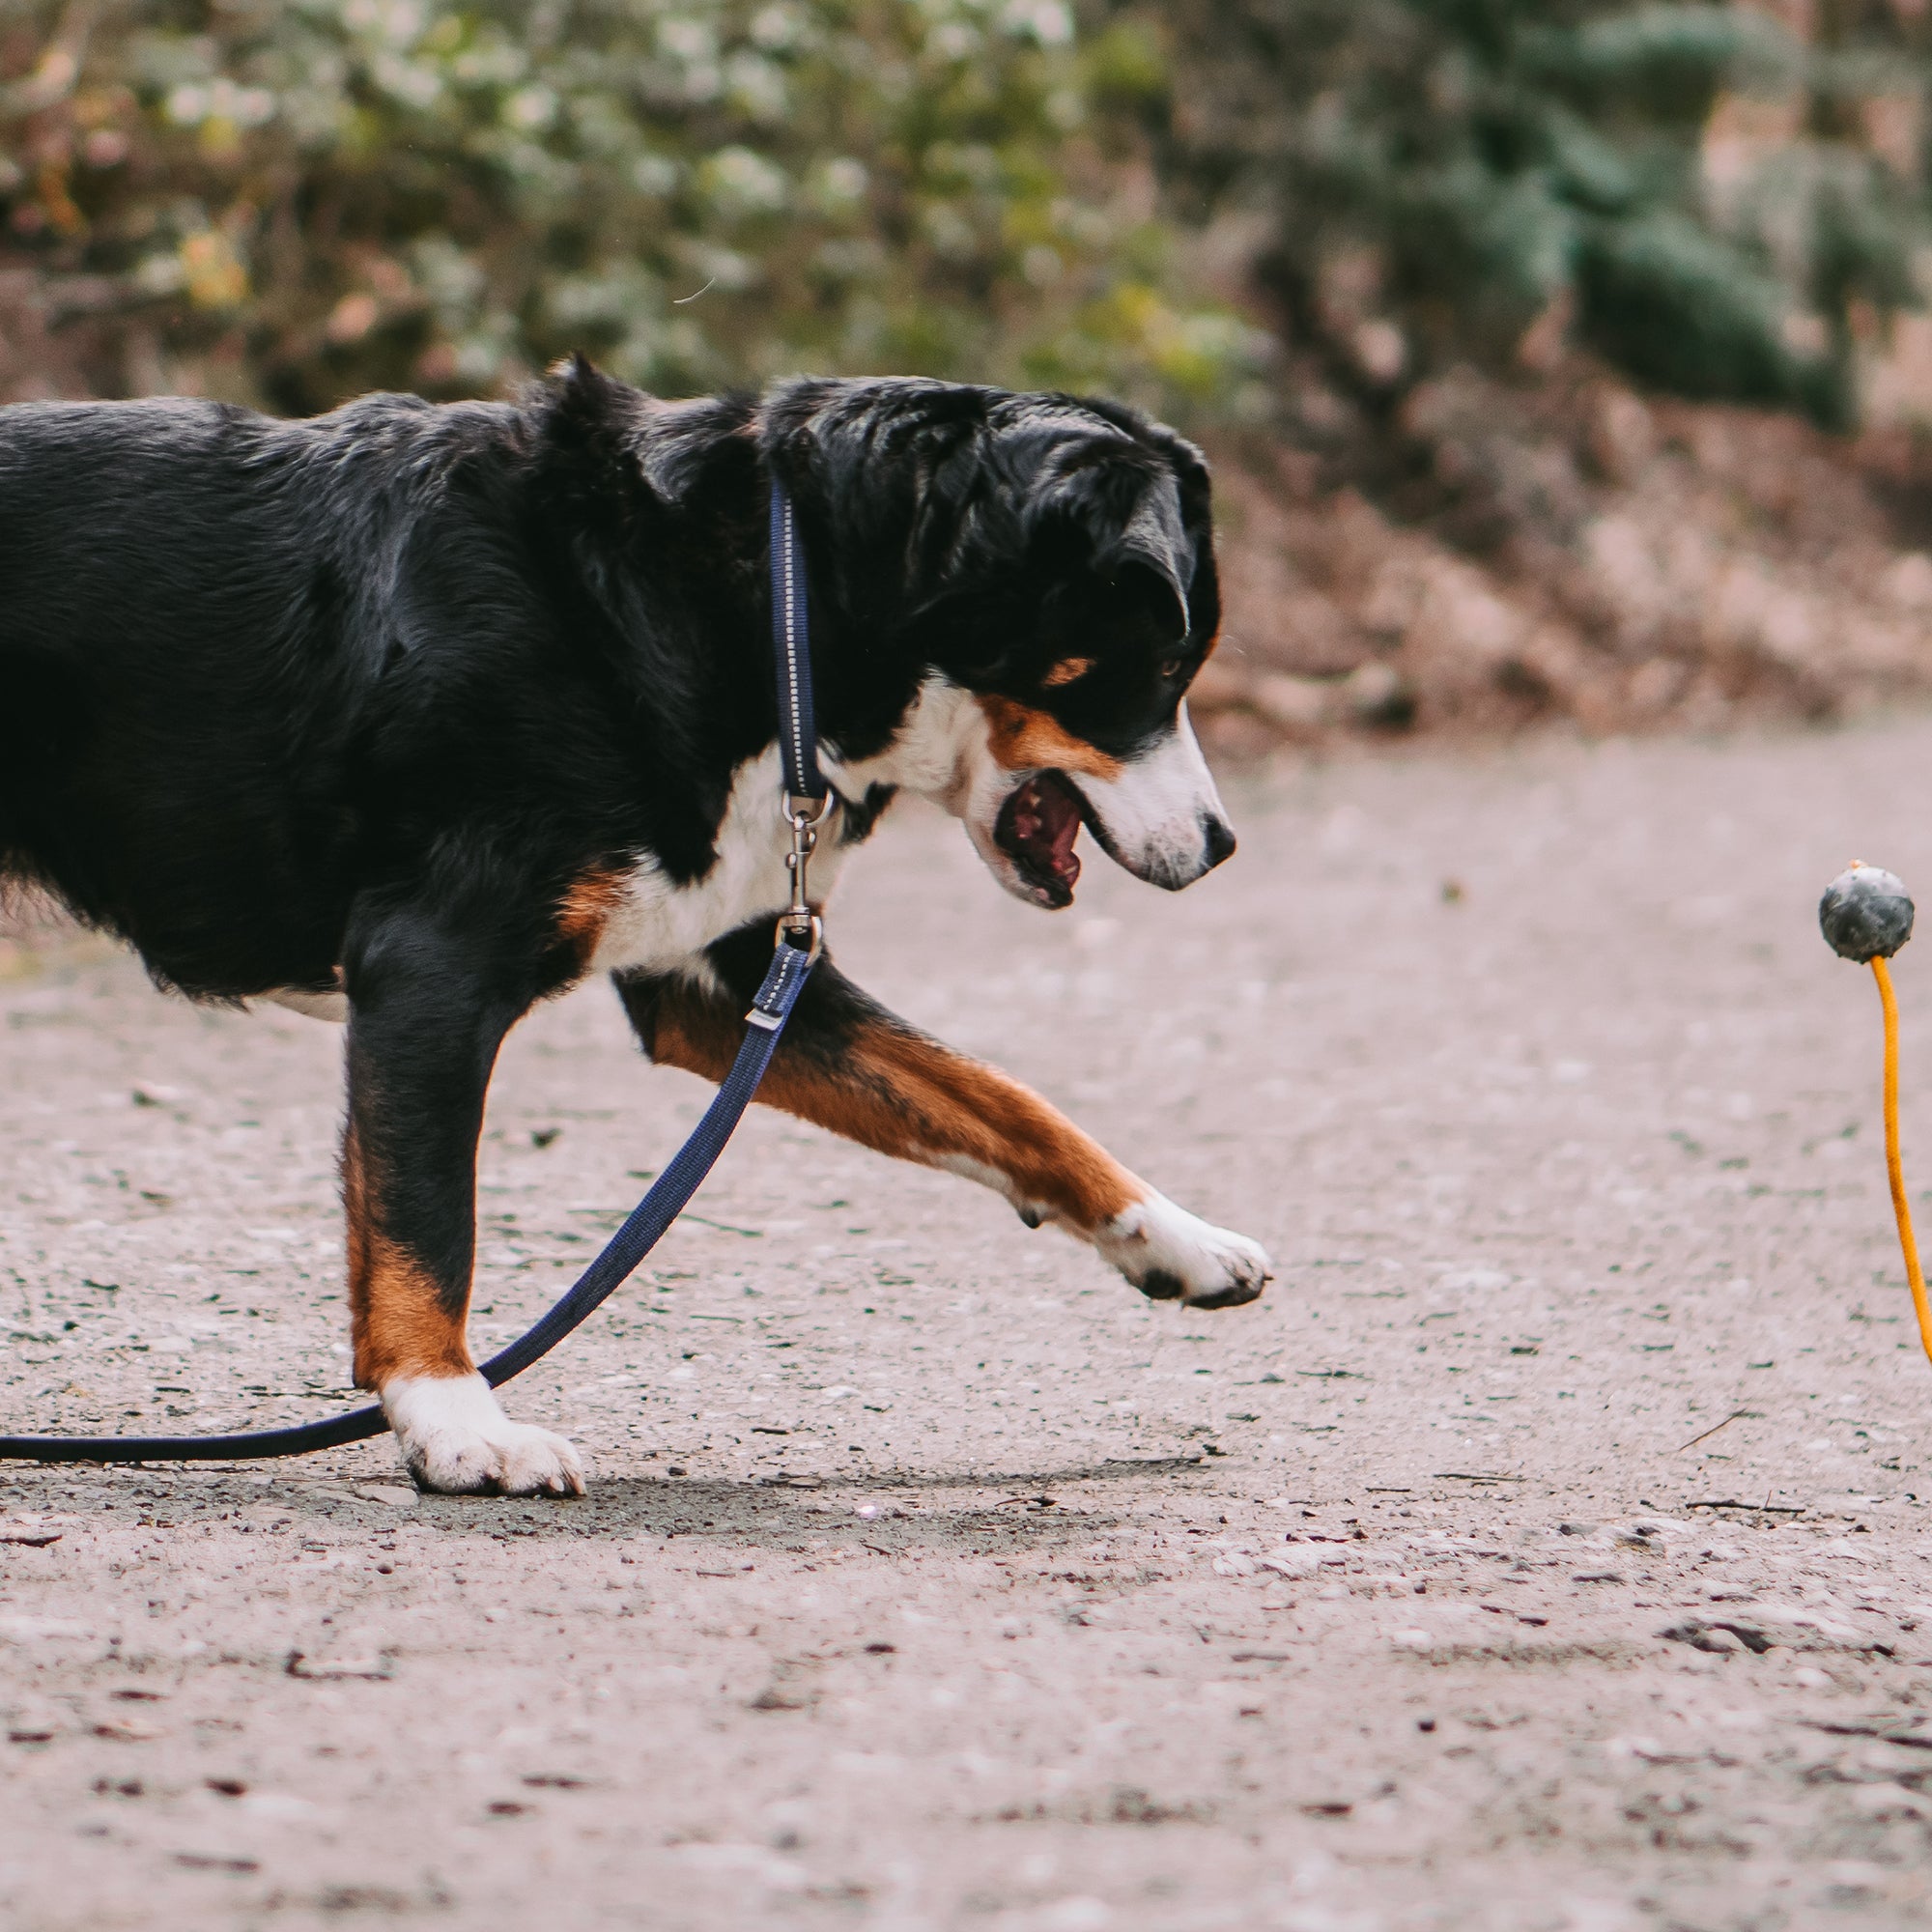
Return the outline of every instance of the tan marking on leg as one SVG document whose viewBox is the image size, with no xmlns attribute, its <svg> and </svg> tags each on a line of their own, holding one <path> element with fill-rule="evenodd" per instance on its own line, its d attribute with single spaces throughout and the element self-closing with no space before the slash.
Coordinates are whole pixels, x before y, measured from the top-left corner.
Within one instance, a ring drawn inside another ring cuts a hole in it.
<svg viewBox="0 0 1932 1932">
<path fill-rule="evenodd" d="M 358 1141 L 353 1124 L 344 1135 L 342 1168 L 355 1384 L 364 1388 L 379 1388 L 398 1377 L 453 1377 L 473 1374 L 462 1315 L 451 1316 L 435 1281 L 417 1260 L 381 1231 Z"/>
<path fill-rule="evenodd" d="M 990 724 L 992 756 L 1005 770 L 1055 769 L 1117 782 L 1123 769 L 1122 762 L 1069 732 L 1050 715 L 1003 696 L 982 695 L 979 699 Z"/>
<path fill-rule="evenodd" d="M 1037 1094 L 1009 1076 L 908 1029 L 873 1022 L 849 1037 L 838 1065 L 821 1063 L 781 1045 L 757 1098 L 887 1154 L 937 1166 L 960 1160 L 1006 1179 L 1013 1202 L 1043 1210 L 1091 1234 L 1147 1196 L 1146 1185 Z M 651 1047 L 653 1059 L 722 1080 L 737 1048 L 743 1025 L 729 1009 L 695 991 L 667 995 Z"/>
<path fill-rule="evenodd" d="M 1042 684 L 1048 688 L 1059 688 L 1075 681 L 1093 669 L 1096 660 L 1086 657 L 1070 657 L 1058 662 L 1043 675 Z"/>
<path fill-rule="evenodd" d="M 601 867 L 585 872 L 567 889 L 559 902 L 556 923 L 557 937 L 576 952 L 580 972 L 587 969 L 609 919 L 623 899 L 625 887 L 621 872 Z"/>
</svg>

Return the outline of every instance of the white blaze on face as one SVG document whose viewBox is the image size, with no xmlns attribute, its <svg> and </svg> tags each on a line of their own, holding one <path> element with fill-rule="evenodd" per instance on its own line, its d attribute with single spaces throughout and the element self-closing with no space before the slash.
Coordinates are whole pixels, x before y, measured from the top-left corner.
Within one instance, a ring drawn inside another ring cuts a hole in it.
<svg viewBox="0 0 1932 1932">
<path fill-rule="evenodd" d="M 1183 702 L 1178 711 L 1174 729 L 1120 768 L 1119 777 L 1113 780 L 1083 774 L 1073 781 L 1088 805 L 1097 836 L 1110 856 L 1135 876 L 1174 891 L 1193 883 L 1234 850 L 1233 834 Z"/>
</svg>

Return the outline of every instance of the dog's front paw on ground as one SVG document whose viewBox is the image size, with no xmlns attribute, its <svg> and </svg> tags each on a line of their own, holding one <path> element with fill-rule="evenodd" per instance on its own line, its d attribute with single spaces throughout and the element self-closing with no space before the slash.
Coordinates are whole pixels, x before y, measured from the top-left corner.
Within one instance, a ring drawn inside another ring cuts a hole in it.
<svg viewBox="0 0 1932 1932">
<path fill-rule="evenodd" d="M 1190 1306 L 1208 1309 L 1240 1305 L 1259 1297 L 1271 1275 L 1269 1257 L 1257 1242 L 1201 1220 L 1155 1192 L 1109 1223 L 1095 1243 L 1103 1255 L 1134 1285 L 1152 1299 L 1178 1299 Z"/>
<path fill-rule="evenodd" d="M 583 1494 L 584 1477 L 578 1454 L 567 1440 L 544 1429 L 509 1421 L 480 1375 L 456 1378 L 412 1378 L 393 1380 L 382 1390 L 382 1401 L 408 1467 L 418 1488 L 432 1492 L 573 1496 Z"/>
</svg>

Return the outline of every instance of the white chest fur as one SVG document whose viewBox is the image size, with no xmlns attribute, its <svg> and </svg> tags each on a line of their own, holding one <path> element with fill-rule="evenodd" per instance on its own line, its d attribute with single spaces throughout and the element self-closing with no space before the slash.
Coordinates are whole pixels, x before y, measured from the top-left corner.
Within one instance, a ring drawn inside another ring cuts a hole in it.
<svg viewBox="0 0 1932 1932">
<path fill-rule="evenodd" d="M 653 858 L 639 858 L 623 881 L 622 897 L 608 918 L 591 962 L 592 971 L 665 970 L 690 964 L 707 945 L 755 918 L 775 918 L 790 900 L 786 859 L 790 841 L 781 808 L 779 755 L 776 747 L 740 766 L 716 838 L 716 861 L 702 878 L 685 886 L 670 880 Z M 810 865 L 810 893 L 815 903 L 825 900 L 846 855 L 839 845 L 837 807 L 819 823 L 820 841 Z"/>
</svg>

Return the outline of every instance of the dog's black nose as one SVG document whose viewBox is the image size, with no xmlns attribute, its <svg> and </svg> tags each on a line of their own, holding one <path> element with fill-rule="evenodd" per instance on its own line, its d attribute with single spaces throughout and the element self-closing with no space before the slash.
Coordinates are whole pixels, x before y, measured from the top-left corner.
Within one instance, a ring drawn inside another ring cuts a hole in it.
<svg viewBox="0 0 1932 1932">
<path fill-rule="evenodd" d="M 1208 870 L 1217 867 L 1232 855 L 1236 848 L 1236 838 L 1232 827 L 1218 816 L 1208 816 L 1204 819 L 1202 828 Z"/>
</svg>

